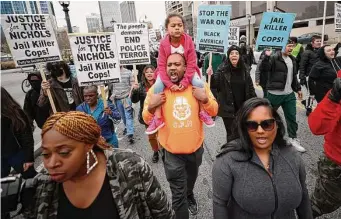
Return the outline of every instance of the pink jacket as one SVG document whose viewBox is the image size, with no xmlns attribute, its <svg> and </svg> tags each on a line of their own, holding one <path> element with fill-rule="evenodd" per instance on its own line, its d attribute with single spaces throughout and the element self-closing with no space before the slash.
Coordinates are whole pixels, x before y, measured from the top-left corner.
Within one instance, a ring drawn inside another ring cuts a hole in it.
<svg viewBox="0 0 341 219">
<path fill-rule="evenodd" d="M 187 88 L 189 84 L 190 84 L 195 73 L 196 71 L 200 77 L 200 71 L 197 65 L 197 60 L 196 53 L 192 39 L 189 35 L 184 33 L 185 40 L 184 51 L 184 56 L 186 60 L 186 66 L 187 64 L 186 71 L 184 77 L 180 83 L 186 88 Z M 155 72 L 155 79 L 159 74 L 162 81 L 167 88 L 169 88 L 174 85 L 173 84 L 169 78 L 166 72 L 167 60 L 168 56 L 171 54 L 171 50 L 170 37 L 168 33 L 161 42 L 160 45 L 158 57 L 158 64 L 157 68 Z"/>
</svg>

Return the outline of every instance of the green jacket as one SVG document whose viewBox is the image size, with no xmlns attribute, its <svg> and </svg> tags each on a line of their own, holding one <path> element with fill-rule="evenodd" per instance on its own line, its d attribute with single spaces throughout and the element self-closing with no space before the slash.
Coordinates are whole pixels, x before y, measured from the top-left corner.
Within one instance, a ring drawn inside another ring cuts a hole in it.
<svg viewBox="0 0 341 219">
<path fill-rule="evenodd" d="M 149 165 L 138 155 L 130 150 L 114 149 L 112 153 L 107 160 L 107 175 L 108 175 L 113 197 L 118 209 L 120 219 L 152 219 L 156 218 L 163 219 L 175 218 L 174 213 L 165 193 L 162 189 L 157 179 L 154 175 Z M 58 182 L 51 181 L 49 176 L 46 172 L 38 174 L 35 178 L 36 193 L 32 201 L 32 206 L 29 206 L 24 212 L 25 218 L 33 219 L 56 219 L 57 217 L 59 190 Z"/>
</svg>

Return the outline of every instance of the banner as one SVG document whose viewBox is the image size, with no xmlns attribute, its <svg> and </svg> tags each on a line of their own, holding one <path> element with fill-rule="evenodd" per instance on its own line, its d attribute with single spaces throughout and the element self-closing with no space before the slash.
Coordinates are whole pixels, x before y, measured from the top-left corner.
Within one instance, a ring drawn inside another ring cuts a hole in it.
<svg viewBox="0 0 341 219">
<path fill-rule="evenodd" d="M 286 45 L 289 38 L 290 34 L 295 18 L 296 14 L 292 13 L 268 12 L 264 12 L 261 22 L 258 34 L 256 44 L 256 50 L 263 50 L 264 48 L 271 47 L 274 49 L 283 49 Z"/>
<path fill-rule="evenodd" d="M 341 32 L 341 4 L 337 3 L 335 3 L 335 32 Z"/>
<path fill-rule="evenodd" d="M 150 60 L 149 41 L 148 36 L 149 34 L 147 24 L 141 23 L 115 23 L 115 31 L 118 48 L 119 59 L 121 65 L 142 64 L 150 64 Z"/>
<path fill-rule="evenodd" d="M 228 45 L 228 34 L 230 22 L 231 9 L 231 5 L 200 5 L 198 10 L 198 14 L 197 27 L 198 25 L 197 34 L 197 43 L 196 41 L 197 50 L 202 51 L 212 52 L 219 53 L 226 53 Z"/>
<path fill-rule="evenodd" d="M 61 56 L 55 35 L 49 15 L 25 15 L 8 14 L 6 15 L 1 15 L 1 24 L 6 38 L 17 67 L 21 67 L 41 63 L 61 60 Z"/>
<path fill-rule="evenodd" d="M 77 75 L 78 82 L 80 86 L 96 85 L 100 85 L 106 83 L 116 83 L 120 81 L 120 68 L 116 45 L 115 36 L 113 33 L 101 33 L 97 34 L 89 34 L 69 35 L 69 40 Z"/>
<path fill-rule="evenodd" d="M 240 28 L 238 27 L 231 27 L 229 28 L 229 32 L 228 41 L 229 45 L 228 47 L 232 46 L 233 45 L 239 46 L 239 38 Z"/>
</svg>

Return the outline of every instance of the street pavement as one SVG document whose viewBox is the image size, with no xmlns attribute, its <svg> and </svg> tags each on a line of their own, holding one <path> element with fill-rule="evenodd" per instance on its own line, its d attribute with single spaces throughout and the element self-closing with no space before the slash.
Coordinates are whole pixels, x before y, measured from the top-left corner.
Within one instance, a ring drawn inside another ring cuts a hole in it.
<svg viewBox="0 0 341 219">
<path fill-rule="evenodd" d="M 217 116 L 216 126 L 212 128 L 205 128 L 205 134 L 204 147 L 205 151 L 202 164 L 199 171 L 199 174 L 195 188 L 195 194 L 199 207 L 199 212 L 197 216 L 191 216 L 192 219 L 204 219 L 213 218 L 212 213 L 212 188 L 211 183 L 212 179 L 211 175 L 212 165 L 218 150 L 219 150 L 221 145 L 225 143 L 226 139 L 226 134 L 222 119 Z M 314 136 L 310 131 L 307 122 L 307 118 L 305 114 L 304 108 L 298 100 L 297 103 L 297 121 L 299 125 L 298 137 L 301 141 L 302 146 L 306 148 L 307 152 L 301 155 L 306 165 L 307 179 L 306 181 L 310 195 L 313 190 L 315 183 L 317 172 L 317 163 L 319 155 L 323 152 L 323 136 Z M 171 195 L 168 182 L 166 180 L 162 163 L 160 161 L 155 164 L 151 162 L 152 151 L 149 145 L 147 137 L 144 133 L 145 129 L 144 126 L 139 124 L 137 120 L 137 115 L 139 108 L 139 104 L 134 104 L 135 114 L 135 144 L 130 144 L 127 142 L 127 138 L 121 135 L 123 128 L 122 124 L 119 125 L 117 131 L 119 139 L 119 148 L 128 148 L 135 151 L 148 161 L 160 183 L 166 192 L 171 201 Z M 1 74 L 2 85 L 18 100 L 20 104 L 23 104 L 24 95 L 20 87 L 21 82 L 24 76 L 19 74 L 14 74 L 5 75 Z M 320 217 L 320 219 L 341 219 L 341 209 L 338 209 L 336 212 Z M 37 169 L 41 169 L 42 167 L 41 157 L 37 157 L 35 164 Z M 40 140 L 37 136 L 39 134 L 39 130 L 35 130 L 35 142 L 39 144 Z M 256 86 L 256 92 L 258 96 L 262 97 L 262 89 Z M 254 65 L 251 74 L 254 80 L 254 73 L 255 67 Z M 283 118 L 283 114 L 281 109 L 279 109 Z"/>
</svg>

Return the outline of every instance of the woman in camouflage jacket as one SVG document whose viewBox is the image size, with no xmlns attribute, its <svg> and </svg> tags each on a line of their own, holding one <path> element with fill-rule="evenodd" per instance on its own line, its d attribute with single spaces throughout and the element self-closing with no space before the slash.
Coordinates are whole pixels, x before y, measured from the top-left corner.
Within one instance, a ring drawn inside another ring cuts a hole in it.
<svg viewBox="0 0 341 219">
<path fill-rule="evenodd" d="M 112 149 L 100 135 L 100 129 L 96 122 L 91 116 L 81 112 L 66 112 L 57 113 L 50 117 L 45 124 L 42 131 L 42 155 L 46 170 L 36 176 L 34 180 L 36 191 L 30 206 L 25 209 L 24 214 L 25 218 L 53 219 L 66 218 L 82 218 L 83 213 L 87 218 L 110 218 L 131 219 L 174 218 L 174 213 L 168 200 L 157 179 L 154 175 L 149 165 L 138 155 L 130 150 Z M 101 193 L 106 184 L 113 196 L 106 196 L 108 191 Z M 114 203 L 107 207 L 108 203 Z M 102 201 L 100 205 L 94 206 Z"/>
</svg>

